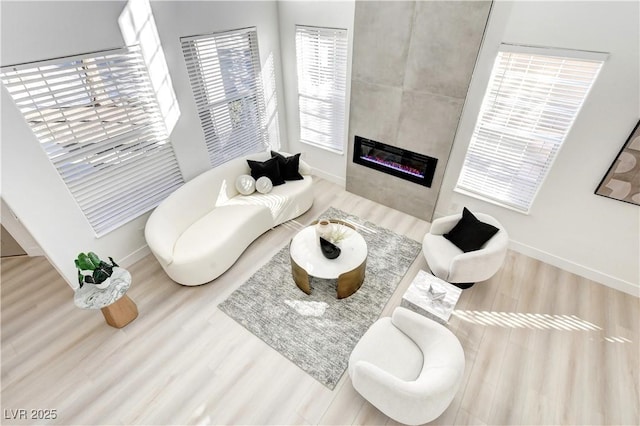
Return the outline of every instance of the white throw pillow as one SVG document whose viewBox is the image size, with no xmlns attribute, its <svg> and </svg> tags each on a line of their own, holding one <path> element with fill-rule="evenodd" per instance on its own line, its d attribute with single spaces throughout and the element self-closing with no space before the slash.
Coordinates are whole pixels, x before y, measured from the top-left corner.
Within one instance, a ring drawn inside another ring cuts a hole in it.
<svg viewBox="0 0 640 426">
<path fill-rule="evenodd" d="M 259 177 L 256 182 L 256 189 L 259 193 L 266 194 L 270 192 L 272 190 L 273 186 L 272 182 L 268 177 L 265 176 Z"/>
<path fill-rule="evenodd" d="M 243 195 L 249 195 L 253 193 L 256 189 L 256 181 L 252 176 L 248 175 L 240 175 L 236 180 L 235 185 L 238 192 Z"/>
</svg>

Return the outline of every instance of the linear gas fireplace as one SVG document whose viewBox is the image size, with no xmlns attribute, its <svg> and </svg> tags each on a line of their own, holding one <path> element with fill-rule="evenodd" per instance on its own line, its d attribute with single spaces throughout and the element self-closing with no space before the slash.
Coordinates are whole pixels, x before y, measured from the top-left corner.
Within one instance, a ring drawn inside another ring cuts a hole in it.
<svg viewBox="0 0 640 426">
<path fill-rule="evenodd" d="M 353 162 L 412 182 L 428 187 L 431 186 L 438 159 L 368 139 L 355 135 L 354 145 Z"/>
</svg>

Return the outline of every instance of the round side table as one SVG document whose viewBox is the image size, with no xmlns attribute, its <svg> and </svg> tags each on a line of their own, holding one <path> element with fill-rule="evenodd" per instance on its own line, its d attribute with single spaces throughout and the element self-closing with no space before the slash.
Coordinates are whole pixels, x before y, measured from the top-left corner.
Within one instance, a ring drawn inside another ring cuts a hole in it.
<svg viewBox="0 0 640 426">
<path fill-rule="evenodd" d="M 110 285 L 104 289 L 99 289 L 94 285 L 90 284 L 86 284 L 81 288 L 77 289 L 74 296 L 74 302 L 77 307 L 84 309 L 101 309 L 107 324 L 116 328 L 121 328 L 127 325 L 138 316 L 138 312 L 136 304 L 125 294 L 131 283 L 131 274 L 125 269 L 114 266 Z"/>
</svg>

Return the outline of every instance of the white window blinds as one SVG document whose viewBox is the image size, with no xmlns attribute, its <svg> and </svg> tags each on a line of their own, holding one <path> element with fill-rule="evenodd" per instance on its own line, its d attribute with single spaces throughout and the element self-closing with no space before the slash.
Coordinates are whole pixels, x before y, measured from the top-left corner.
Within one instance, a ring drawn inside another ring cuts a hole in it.
<svg viewBox="0 0 640 426">
<path fill-rule="evenodd" d="M 2 68 L 2 81 L 97 235 L 100 236 L 150 210 L 184 182 L 167 134 L 154 92 L 138 46 L 77 56 Z"/>
<path fill-rule="evenodd" d="M 267 138 L 265 128 L 265 105 L 261 79 L 257 32 L 255 28 L 249 28 L 205 35 L 181 38 L 183 52 L 211 163 L 214 167 L 230 160 L 249 153 L 263 151 L 267 146 Z"/>
<path fill-rule="evenodd" d="M 345 98 L 346 92 L 347 64 L 347 30 L 304 26 L 296 25 L 296 44 L 300 130 L 300 140 L 306 143 L 328 149 L 342 154 L 344 149 Z"/>
<path fill-rule="evenodd" d="M 536 194 L 570 129 L 583 103 L 599 72 L 606 55 L 587 52 L 562 51 L 557 53 L 548 49 L 503 45 L 496 59 L 456 189 L 508 206 L 520 211 L 528 212 Z"/>
</svg>

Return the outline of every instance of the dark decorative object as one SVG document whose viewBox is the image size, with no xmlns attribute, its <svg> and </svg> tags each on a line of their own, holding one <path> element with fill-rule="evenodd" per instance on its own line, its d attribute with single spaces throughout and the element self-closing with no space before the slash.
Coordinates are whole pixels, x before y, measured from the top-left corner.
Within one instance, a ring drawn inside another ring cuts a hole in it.
<svg viewBox="0 0 640 426">
<path fill-rule="evenodd" d="M 299 165 L 300 153 L 294 155 L 289 157 L 286 157 L 279 153 L 274 151 L 271 151 L 272 158 L 278 158 L 279 166 L 282 177 L 285 181 L 298 180 L 302 180 L 303 176 L 299 172 Z"/>
<path fill-rule="evenodd" d="M 443 235 L 443 237 L 450 241 L 465 253 L 468 252 L 478 250 L 491 238 L 500 230 L 494 226 L 480 221 L 465 207 L 464 207 L 461 219 L 450 232 Z"/>
<path fill-rule="evenodd" d="M 263 176 L 265 176 L 269 178 L 274 186 L 283 185 L 285 181 L 281 175 L 279 164 L 279 160 L 274 157 L 262 162 L 250 160 L 246 160 L 251 170 L 251 176 L 256 180 Z"/>
<path fill-rule="evenodd" d="M 335 259 L 341 254 L 341 249 L 329 241 L 321 237 L 320 238 L 320 242 L 321 250 L 324 256 L 329 259 Z"/>
<path fill-rule="evenodd" d="M 355 135 L 354 144 L 353 162 L 421 185 L 427 187 L 431 187 L 438 159 L 424 155 Z"/>
<path fill-rule="evenodd" d="M 640 205 L 640 120 L 632 132 L 596 190 L 595 194 L 626 202 L 633 204 Z"/>
</svg>

